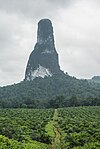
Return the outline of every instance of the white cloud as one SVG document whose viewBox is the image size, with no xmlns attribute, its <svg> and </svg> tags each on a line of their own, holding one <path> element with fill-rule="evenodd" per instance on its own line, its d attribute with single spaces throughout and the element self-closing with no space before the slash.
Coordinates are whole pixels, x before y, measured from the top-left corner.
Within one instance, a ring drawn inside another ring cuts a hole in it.
<svg viewBox="0 0 100 149">
<path fill-rule="evenodd" d="M 55 36 L 56 40 L 56 48 L 60 56 L 60 61 L 61 69 L 67 72 L 71 75 L 81 78 L 88 78 L 94 75 L 100 75 L 100 68 L 99 70 L 100 60 L 99 56 L 100 54 L 100 14 L 100 0 L 64 0 L 60 1 L 56 0 L 42 0 L 42 5 L 40 0 L 35 1 L 31 0 L 30 1 L 24 0 L 0 0 L 0 85 L 10 84 L 21 81 L 24 77 L 25 69 L 28 59 L 29 55 L 33 48 L 36 42 L 37 22 L 42 18 L 46 18 L 46 17 L 51 19 L 53 23 Z"/>
<path fill-rule="evenodd" d="M 77 2 L 73 4 L 67 9 L 60 9 L 59 12 L 58 16 L 60 16 L 61 23 L 56 22 L 55 27 L 57 26 L 56 30 L 57 42 L 57 47 L 61 48 L 60 49 L 59 51 L 60 57 L 61 68 L 64 70 L 69 72 L 69 74 L 73 75 L 79 78 L 88 78 L 93 76 L 94 75 L 100 75 L 99 67 L 100 63 L 99 52 L 100 54 L 100 29 L 99 31 L 100 22 L 99 18 L 100 18 L 100 8 L 97 4 L 96 1 L 77 1 Z M 62 31 L 60 35 L 60 30 Z M 58 23 L 58 27 L 57 25 Z"/>
<path fill-rule="evenodd" d="M 24 74 L 26 63 L 26 62 L 28 59 L 29 54 L 35 41 L 35 34 L 33 34 L 34 30 L 33 30 L 34 28 L 32 23 L 25 20 L 25 18 L 17 16 L 18 15 L 6 13 L 5 11 L 1 11 L 0 16 L 0 21 L 1 19 L 0 26 L 0 64 L 0 84 L 3 85 L 9 84 L 20 81 L 24 78 Z"/>
</svg>

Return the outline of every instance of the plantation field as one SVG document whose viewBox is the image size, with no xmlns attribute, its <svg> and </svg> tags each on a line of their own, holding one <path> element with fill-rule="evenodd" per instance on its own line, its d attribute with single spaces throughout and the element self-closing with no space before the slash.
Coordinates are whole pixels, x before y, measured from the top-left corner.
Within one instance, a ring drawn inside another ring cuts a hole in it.
<svg viewBox="0 0 100 149">
<path fill-rule="evenodd" d="M 48 148 L 48 145 L 51 141 L 51 139 L 47 133 L 45 129 L 45 127 L 52 118 L 54 113 L 54 110 L 42 110 L 35 109 L 37 110 L 31 109 L 1 109 L 0 112 L 0 149 L 4 149 L 9 148 L 18 149 L 25 148 L 23 149 L 43 148 Z"/>
<path fill-rule="evenodd" d="M 100 149 L 100 107 L 75 107 L 77 108 L 72 108 L 60 109 L 58 110 L 59 116 L 58 114 L 59 118 L 58 121 L 60 129 L 61 129 L 61 143 L 64 149 Z"/>
<path fill-rule="evenodd" d="M 100 107 L 69 107 L 71 108 L 50 109 L 0 109 L 0 149 L 100 149 Z"/>
</svg>

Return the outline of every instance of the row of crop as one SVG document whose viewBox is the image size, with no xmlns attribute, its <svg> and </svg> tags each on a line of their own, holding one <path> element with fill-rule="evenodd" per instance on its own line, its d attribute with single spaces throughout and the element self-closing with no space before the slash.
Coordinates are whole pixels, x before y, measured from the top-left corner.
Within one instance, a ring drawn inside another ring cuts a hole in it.
<svg viewBox="0 0 100 149">
<path fill-rule="evenodd" d="M 11 139 L 18 140 L 16 141 L 21 142 L 25 141 L 27 142 L 31 140 L 34 140 L 48 144 L 51 142 L 50 138 L 47 134 L 45 130 L 45 127 L 50 120 L 52 119 L 54 112 L 54 110 L 52 109 L 46 110 L 40 109 L 42 110 L 36 109 L 0 109 L 0 134 Z"/>
<path fill-rule="evenodd" d="M 63 148 L 69 149 L 76 148 L 76 149 L 80 148 L 90 149 L 94 147 L 99 149 L 100 147 L 100 107 L 77 107 L 75 108 L 68 108 L 58 109 L 58 111 L 59 121 L 58 121 L 60 129 L 61 129 L 61 141 Z"/>
</svg>

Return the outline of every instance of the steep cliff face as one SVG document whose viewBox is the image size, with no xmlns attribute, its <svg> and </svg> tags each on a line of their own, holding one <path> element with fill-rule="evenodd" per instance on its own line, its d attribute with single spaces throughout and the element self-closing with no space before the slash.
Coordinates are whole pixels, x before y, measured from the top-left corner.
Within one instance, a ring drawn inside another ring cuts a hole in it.
<svg viewBox="0 0 100 149">
<path fill-rule="evenodd" d="M 44 78 L 45 76 L 50 77 L 54 74 L 60 73 L 61 72 L 59 64 L 57 50 L 56 52 L 54 40 L 53 29 L 51 21 L 48 19 L 43 19 L 39 21 L 38 25 L 37 38 L 37 42 L 34 48 L 34 49 L 30 55 L 26 69 L 25 76 L 25 80 L 32 80 L 36 78 L 36 77 L 40 77 Z"/>
</svg>

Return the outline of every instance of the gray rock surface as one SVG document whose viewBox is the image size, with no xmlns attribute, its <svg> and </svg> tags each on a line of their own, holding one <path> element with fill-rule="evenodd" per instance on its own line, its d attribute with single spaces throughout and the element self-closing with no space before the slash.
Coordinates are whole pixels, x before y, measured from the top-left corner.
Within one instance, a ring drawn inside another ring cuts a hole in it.
<svg viewBox="0 0 100 149">
<path fill-rule="evenodd" d="M 40 77 L 44 78 L 45 76 L 50 77 L 54 74 L 58 73 L 62 73 L 61 72 L 59 64 L 57 50 L 56 52 L 54 40 L 53 29 L 51 21 L 48 19 L 43 19 L 39 21 L 38 25 L 37 38 L 37 42 L 34 48 L 34 49 L 30 55 L 26 69 L 25 76 L 25 80 L 32 80 L 36 78 L 36 77 Z"/>
</svg>

